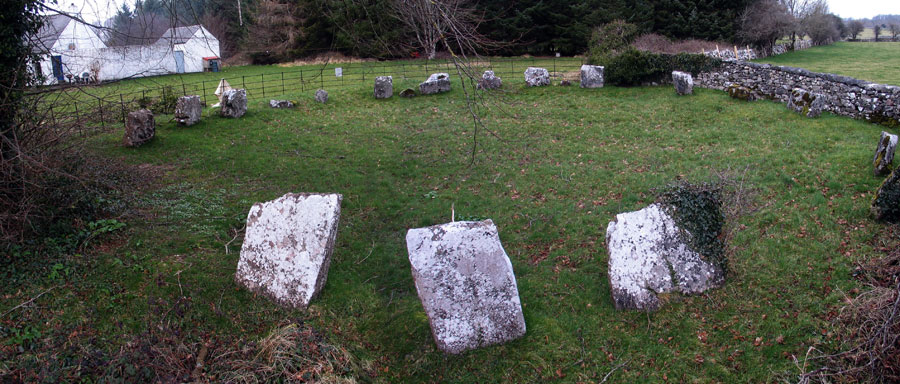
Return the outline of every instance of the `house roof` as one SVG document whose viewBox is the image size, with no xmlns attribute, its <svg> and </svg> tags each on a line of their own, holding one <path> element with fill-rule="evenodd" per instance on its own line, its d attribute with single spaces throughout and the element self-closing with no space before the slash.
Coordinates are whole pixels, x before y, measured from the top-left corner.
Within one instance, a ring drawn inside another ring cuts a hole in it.
<svg viewBox="0 0 900 384">
<path fill-rule="evenodd" d="M 43 24 L 35 37 L 33 51 L 36 52 L 42 52 L 50 49 L 56 42 L 69 23 L 69 22 L 73 20 L 70 16 L 61 14 L 56 14 L 45 17 Z"/>
<path fill-rule="evenodd" d="M 196 31 L 200 29 L 201 25 L 190 25 L 192 26 L 187 26 L 168 29 L 157 42 L 170 42 L 173 44 L 182 44 L 186 42 L 192 38 Z"/>
</svg>

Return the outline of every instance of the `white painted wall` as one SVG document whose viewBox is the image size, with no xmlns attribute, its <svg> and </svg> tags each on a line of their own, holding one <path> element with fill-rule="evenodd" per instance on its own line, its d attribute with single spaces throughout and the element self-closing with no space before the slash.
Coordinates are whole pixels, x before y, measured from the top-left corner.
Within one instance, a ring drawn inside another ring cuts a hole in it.
<svg viewBox="0 0 900 384">
<path fill-rule="evenodd" d="M 63 74 L 71 74 L 79 76 L 86 72 L 96 76 L 96 70 L 99 66 L 100 50 L 107 48 L 106 45 L 94 31 L 86 25 L 72 21 L 70 21 L 66 26 L 55 43 L 49 49 L 50 54 L 41 58 L 41 70 L 43 75 L 48 78 L 46 83 L 55 83 L 50 56 L 62 56 Z"/>
</svg>

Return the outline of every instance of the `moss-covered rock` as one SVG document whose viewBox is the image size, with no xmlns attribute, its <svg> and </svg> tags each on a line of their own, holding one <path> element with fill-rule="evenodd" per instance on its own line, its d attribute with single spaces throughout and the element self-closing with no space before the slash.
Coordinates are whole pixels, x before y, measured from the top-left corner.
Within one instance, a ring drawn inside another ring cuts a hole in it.
<svg viewBox="0 0 900 384">
<path fill-rule="evenodd" d="M 791 91 L 787 106 L 791 109 L 807 117 L 814 118 L 819 116 L 824 108 L 826 99 L 824 95 L 810 92 L 800 88 L 795 88 Z"/>
<path fill-rule="evenodd" d="M 898 172 L 899 167 L 892 172 L 892 173 L 882 184 L 877 192 L 871 208 L 873 214 L 877 220 L 884 221 L 892 223 L 896 223 L 900 222 L 900 172 Z"/>
<path fill-rule="evenodd" d="M 754 90 L 747 87 L 736 84 L 733 84 L 726 88 L 726 92 L 733 98 L 746 101 L 753 101 L 759 98 Z"/>
</svg>

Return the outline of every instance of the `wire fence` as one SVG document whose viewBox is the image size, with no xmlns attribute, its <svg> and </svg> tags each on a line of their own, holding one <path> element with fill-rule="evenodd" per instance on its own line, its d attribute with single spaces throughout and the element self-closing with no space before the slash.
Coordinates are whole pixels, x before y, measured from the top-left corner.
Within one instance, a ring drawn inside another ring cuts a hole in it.
<svg viewBox="0 0 900 384">
<path fill-rule="evenodd" d="M 397 61 L 343 63 L 330 63 L 293 67 L 272 67 L 272 72 L 226 76 L 216 80 L 205 80 L 185 83 L 180 76 L 169 76 L 158 79 L 163 85 L 101 95 L 97 92 L 70 98 L 64 103 L 50 103 L 49 115 L 52 123 L 64 127 L 76 127 L 85 133 L 103 129 L 112 125 L 125 123 L 128 113 L 143 108 L 148 108 L 156 114 L 172 114 L 179 96 L 199 95 L 204 106 L 210 106 L 219 102 L 215 92 L 220 81 L 224 79 L 233 89 L 245 89 L 250 100 L 281 97 L 315 91 L 320 88 L 329 91 L 360 87 L 366 84 L 373 85 L 377 76 L 394 76 L 395 89 L 399 83 L 411 80 L 418 82 L 424 81 L 430 74 L 444 72 L 458 78 L 455 66 L 450 60 L 401 60 Z M 480 77 L 481 71 L 490 70 L 503 79 L 505 86 L 513 86 L 518 83 L 524 84 L 524 71 L 529 67 L 539 67 L 547 69 L 552 79 L 577 81 L 583 58 L 530 57 L 526 58 L 485 58 L 469 63 Z"/>
</svg>

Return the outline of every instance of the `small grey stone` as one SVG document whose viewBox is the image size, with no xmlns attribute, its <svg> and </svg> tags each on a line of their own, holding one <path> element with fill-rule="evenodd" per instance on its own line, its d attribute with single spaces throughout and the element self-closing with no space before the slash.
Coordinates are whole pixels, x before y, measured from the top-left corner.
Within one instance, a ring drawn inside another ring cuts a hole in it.
<svg viewBox="0 0 900 384">
<path fill-rule="evenodd" d="M 672 77 L 675 89 L 677 94 L 682 95 L 688 95 L 692 94 L 693 90 L 693 79 L 691 74 L 683 72 L 677 71 L 672 71 Z"/>
<path fill-rule="evenodd" d="M 525 79 L 528 86 L 543 86 L 550 85 L 550 80 L 549 73 L 545 68 L 528 67 L 524 73 Z"/>
<path fill-rule="evenodd" d="M 338 226 L 342 196 L 338 194 L 289 194 L 272 201 L 254 204 L 248 215 L 245 235 L 235 277 L 236 282 L 255 293 L 263 295 L 284 306 L 295 308 L 306 308 L 312 299 L 316 297 L 326 282 Z"/>
<path fill-rule="evenodd" d="M 456 222 L 424 228 L 410 229 L 407 234 L 406 241 L 416 289 L 427 315 L 434 339 L 439 349 L 447 353 L 456 354 L 464 351 L 509 341 L 524 336 L 526 329 L 512 265 L 501 244 L 496 227 L 490 219 L 479 222 Z"/>
<path fill-rule="evenodd" d="M 488 70 L 483 73 L 482 79 L 478 81 L 477 86 L 480 89 L 489 90 L 498 89 L 502 87 L 502 78 L 495 76 L 494 71 Z"/>
<path fill-rule="evenodd" d="M 146 109 L 130 112 L 127 117 L 125 127 L 125 133 L 123 141 L 124 146 L 129 147 L 137 147 L 146 143 L 155 138 L 155 121 L 152 112 Z"/>
<path fill-rule="evenodd" d="M 602 88 L 604 85 L 604 66 L 582 65 L 581 68 L 581 77 L 580 88 Z"/>
<path fill-rule="evenodd" d="M 328 92 L 322 89 L 318 89 L 320 90 L 317 90 L 314 97 L 315 101 L 319 102 L 324 104 L 327 103 L 329 97 Z"/>
<path fill-rule="evenodd" d="M 445 92 L 449 92 L 451 89 L 450 75 L 446 73 L 436 73 L 429 76 L 427 80 L 419 85 L 420 92 L 424 95 L 435 94 Z"/>
<path fill-rule="evenodd" d="M 240 118 L 247 112 L 247 98 L 245 89 L 232 89 L 234 90 L 229 90 L 223 93 L 222 97 L 220 115 L 224 117 L 233 118 Z"/>
<path fill-rule="evenodd" d="M 174 114 L 175 121 L 180 125 L 186 126 L 190 126 L 200 121 L 202 113 L 201 96 L 193 95 L 179 97 L 177 101 Z"/>
<path fill-rule="evenodd" d="M 270 100 L 269 105 L 272 108 L 282 109 L 283 108 L 293 108 L 294 106 L 293 102 L 289 100 L 276 100 L 272 99 L 274 100 Z"/>
<path fill-rule="evenodd" d="M 399 93 L 399 96 L 405 98 L 411 98 L 417 96 L 415 90 L 411 88 L 407 88 Z"/>
<path fill-rule="evenodd" d="M 375 78 L 374 95 L 376 99 L 386 99 L 392 97 L 393 91 L 392 76 L 380 76 Z"/>
<path fill-rule="evenodd" d="M 898 136 L 882 131 L 876 151 L 873 159 L 874 173 L 877 176 L 881 176 L 890 172 L 890 168 L 898 141 Z"/>
</svg>

